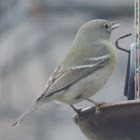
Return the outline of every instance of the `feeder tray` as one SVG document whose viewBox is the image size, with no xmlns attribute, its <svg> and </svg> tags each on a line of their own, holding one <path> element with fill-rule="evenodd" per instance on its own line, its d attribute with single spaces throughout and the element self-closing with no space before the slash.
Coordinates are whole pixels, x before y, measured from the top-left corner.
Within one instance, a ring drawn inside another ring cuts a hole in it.
<svg viewBox="0 0 140 140">
<path fill-rule="evenodd" d="M 102 111 L 98 114 L 95 113 L 96 111 L 95 107 L 88 108 L 80 111 L 79 113 L 74 116 L 74 121 L 80 128 L 84 135 L 88 137 L 91 140 L 140 140 L 140 110 L 139 112 L 140 106 L 140 100 L 132 100 L 128 101 L 114 104 L 108 104 L 101 106 L 100 111 Z"/>
</svg>

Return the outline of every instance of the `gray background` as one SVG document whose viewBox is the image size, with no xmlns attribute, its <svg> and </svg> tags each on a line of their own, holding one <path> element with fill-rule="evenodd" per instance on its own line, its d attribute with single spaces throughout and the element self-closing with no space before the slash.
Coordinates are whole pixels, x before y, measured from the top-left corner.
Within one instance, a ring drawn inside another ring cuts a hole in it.
<svg viewBox="0 0 140 140">
<path fill-rule="evenodd" d="M 74 112 L 68 105 L 62 104 L 57 104 L 53 102 L 43 106 L 33 114 L 21 125 L 15 128 L 10 128 L 15 119 L 29 107 L 40 94 L 46 83 L 50 75 L 71 47 L 74 38 L 76 33 L 80 27 L 82 25 L 88 21 L 99 18 L 114 21 L 119 21 L 122 26 L 118 29 L 114 30 L 112 36 L 113 45 L 117 38 L 128 33 L 133 33 L 133 36 L 120 41 L 120 45 L 126 48 L 129 48 L 130 44 L 135 41 L 134 22 L 134 0 L 115 0 L 117 1 L 109 0 L 71 0 L 0 0 L 0 139 L 3 140 L 67 140 L 88 140 L 86 138 L 72 120 Z M 105 87 L 98 92 L 92 99 L 99 101 L 106 101 L 110 103 L 126 100 L 123 94 L 125 79 L 127 60 L 127 54 L 116 49 L 116 54 L 117 60 L 115 70 Z M 78 108 L 92 106 L 92 104 L 85 101 L 75 105 Z"/>
</svg>

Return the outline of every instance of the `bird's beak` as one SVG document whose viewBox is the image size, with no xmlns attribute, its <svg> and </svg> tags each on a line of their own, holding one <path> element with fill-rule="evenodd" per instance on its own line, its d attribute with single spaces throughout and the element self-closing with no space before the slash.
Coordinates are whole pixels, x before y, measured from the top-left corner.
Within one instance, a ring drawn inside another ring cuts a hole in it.
<svg viewBox="0 0 140 140">
<path fill-rule="evenodd" d="M 120 27 L 120 26 L 119 22 L 115 21 L 113 22 L 111 22 L 111 28 L 112 30 L 116 28 Z"/>
</svg>

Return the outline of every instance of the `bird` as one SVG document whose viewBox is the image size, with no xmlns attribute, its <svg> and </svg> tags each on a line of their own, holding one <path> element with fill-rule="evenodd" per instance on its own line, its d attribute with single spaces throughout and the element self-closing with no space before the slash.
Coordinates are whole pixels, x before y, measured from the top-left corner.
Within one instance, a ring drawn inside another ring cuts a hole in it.
<svg viewBox="0 0 140 140">
<path fill-rule="evenodd" d="M 90 97 L 96 94 L 105 84 L 108 80 L 112 73 L 113 72 L 116 60 L 115 53 L 113 46 L 111 42 L 111 36 L 112 30 L 120 26 L 119 22 L 111 22 L 107 20 L 101 19 L 96 19 L 88 22 L 81 26 L 76 35 L 71 48 L 68 52 L 64 58 L 52 74 L 49 79 L 45 87 L 40 96 L 36 99 L 35 103 L 20 116 L 12 126 L 18 126 L 26 118 L 43 104 L 46 104 L 54 100 L 73 106 L 75 104 L 85 100 L 91 101 Z M 101 103 L 96 102 L 92 100 L 96 107 Z"/>
</svg>

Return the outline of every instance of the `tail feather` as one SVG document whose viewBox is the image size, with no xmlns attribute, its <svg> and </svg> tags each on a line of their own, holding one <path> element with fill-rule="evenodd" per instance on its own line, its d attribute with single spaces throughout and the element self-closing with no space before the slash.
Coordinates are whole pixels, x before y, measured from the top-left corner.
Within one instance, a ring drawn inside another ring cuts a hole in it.
<svg viewBox="0 0 140 140">
<path fill-rule="evenodd" d="M 12 126 L 13 127 L 17 126 L 24 121 L 25 117 L 26 118 L 34 112 L 41 104 L 40 102 L 37 102 L 34 104 L 21 115 Z"/>
</svg>

